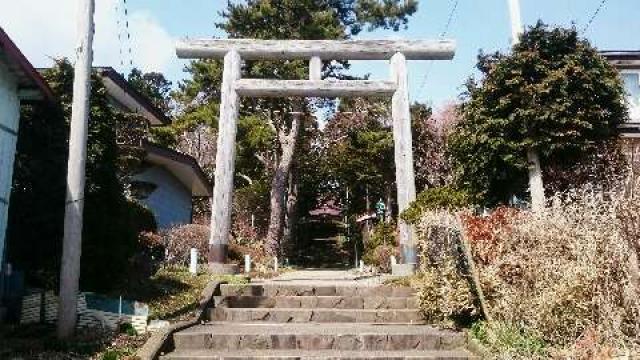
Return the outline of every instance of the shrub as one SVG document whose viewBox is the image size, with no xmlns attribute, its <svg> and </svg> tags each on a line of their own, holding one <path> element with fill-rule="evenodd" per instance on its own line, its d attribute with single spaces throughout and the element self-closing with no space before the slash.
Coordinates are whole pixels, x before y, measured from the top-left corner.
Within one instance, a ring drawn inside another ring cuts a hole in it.
<svg viewBox="0 0 640 360">
<path fill-rule="evenodd" d="M 391 256 L 399 257 L 399 252 L 397 248 L 396 229 L 395 223 L 379 222 L 374 228 L 369 239 L 364 245 L 363 261 L 367 264 L 375 267 L 381 271 L 386 272 L 390 272 L 390 260 Z"/>
<path fill-rule="evenodd" d="M 470 201 L 466 193 L 449 186 L 443 186 L 428 189 L 418 194 L 416 201 L 413 202 L 410 207 L 401 214 L 402 219 L 409 223 L 416 224 L 420 219 L 422 215 L 425 211 L 442 209 L 453 210 L 460 209 L 468 206 Z"/>
<path fill-rule="evenodd" d="M 515 326 L 497 322 L 492 323 L 482 322 L 478 322 L 472 326 L 471 331 L 472 336 L 476 339 L 492 353 L 498 355 L 497 358 L 504 359 L 548 359 L 549 355 L 546 343 L 536 335 L 523 330 Z"/>
<path fill-rule="evenodd" d="M 363 256 L 363 261 L 368 265 L 373 266 L 380 271 L 387 273 L 391 271 L 391 256 L 396 256 L 396 259 L 399 255 L 399 252 L 396 246 L 388 245 L 383 244 L 376 247 L 365 252 Z"/>
<path fill-rule="evenodd" d="M 433 322 L 447 326 L 458 325 L 462 323 L 466 323 L 476 315 L 475 299 L 468 282 L 465 276 L 461 276 L 460 272 L 454 259 L 448 258 L 437 267 L 427 267 L 423 269 L 421 280 L 416 286 L 420 307 L 426 318 Z"/>
<path fill-rule="evenodd" d="M 137 331 L 136 330 L 131 323 L 124 322 L 124 323 L 119 324 L 118 329 L 118 333 L 125 334 L 129 336 L 134 336 L 138 335 Z"/>
<path fill-rule="evenodd" d="M 606 352 L 607 347 L 615 349 L 631 347 L 640 335 L 640 313 L 637 271 L 637 240 L 640 236 L 640 205 L 621 191 L 601 192 L 589 187 L 552 197 L 550 206 L 540 213 L 528 213 L 506 208 L 499 209 L 487 217 L 473 216 L 464 212 L 456 214 L 428 212 L 423 215 L 418 227 L 424 260 L 423 270 L 424 280 L 418 287 L 421 293 L 423 308 L 428 315 L 450 316 L 456 311 L 464 311 L 466 305 L 474 302 L 474 293 L 466 291 L 464 260 L 455 246 L 456 235 L 463 234 L 470 244 L 492 320 L 494 344 L 518 343 L 527 348 L 539 349 L 538 342 L 547 343 L 554 352 L 569 351 Z M 584 344 L 586 338 L 598 344 L 588 346 Z M 455 273 L 460 279 L 446 281 L 441 279 L 451 278 Z M 448 259 L 454 259 L 453 264 L 447 264 Z M 434 248 L 444 250 L 434 253 Z"/>
<path fill-rule="evenodd" d="M 499 235 L 507 235 L 510 230 L 510 225 L 521 212 L 517 209 L 502 206 L 496 209 L 486 216 L 474 216 L 471 212 L 461 213 L 460 215 L 463 225 L 465 235 L 473 247 L 474 259 L 482 264 L 486 264 L 495 260 L 501 250 L 502 243 L 499 239 Z"/>
<path fill-rule="evenodd" d="M 198 251 L 198 262 L 202 264 L 208 262 L 209 236 L 209 225 L 204 225 L 190 224 L 172 228 L 166 231 L 162 234 L 166 248 L 166 257 L 165 262 L 169 265 L 188 265 L 190 261 L 190 249 L 195 247 Z M 245 238 L 238 239 L 236 236 L 229 240 L 228 256 L 229 262 L 240 264 L 244 263 L 244 255 L 250 255 L 253 263 L 253 268 L 261 271 L 273 266 L 265 256 L 261 241 L 250 242 Z"/>
<path fill-rule="evenodd" d="M 419 236 L 418 241 L 418 248 L 421 260 L 420 265 L 421 280 L 414 285 L 417 289 L 421 308 L 427 318 L 443 325 L 450 326 L 453 322 L 457 323 L 466 322 L 476 316 L 477 312 L 475 304 L 476 300 L 466 274 L 467 265 L 464 261 L 460 246 L 460 218 L 444 211 L 430 211 L 424 213 L 417 227 Z"/>
<path fill-rule="evenodd" d="M 603 341 L 620 347 L 626 338 L 638 336 L 638 295 L 631 285 L 631 274 L 628 266 L 631 249 L 622 229 L 627 225 L 618 218 L 622 209 L 631 208 L 636 214 L 640 209 L 640 205 L 626 199 L 619 193 L 599 193 L 586 188 L 562 196 L 557 196 L 550 207 L 540 214 L 528 214 L 513 218 L 509 225 L 509 230 L 498 233 L 498 241 L 502 243 L 495 259 L 484 266 L 481 272 L 482 283 L 490 284 L 494 291 L 491 301 L 491 312 L 497 318 L 511 324 L 520 324 L 523 328 L 539 332 L 542 338 L 554 344 L 569 345 L 590 329 L 596 329 Z"/>
<path fill-rule="evenodd" d="M 161 235 L 153 232 L 141 232 L 138 237 L 138 241 L 136 253 L 131 257 L 130 264 L 129 275 L 127 281 L 129 282 L 133 280 L 145 279 L 153 275 L 158 269 L 164 259 L 165 248 L 163 244 Z"/>
<path fill-rule="evenodd" d="M 198 251 L 198 263 L 207 263 L 209 232 L 209 227 L 204 225 L 189 224 L 172 228 L 163 233 L 165 248 L 166 246 L 166 255 L 165 262 L 170 265 L 188 265 L 190 261 L 190 249 L 195 247 Z"/>
</svg>

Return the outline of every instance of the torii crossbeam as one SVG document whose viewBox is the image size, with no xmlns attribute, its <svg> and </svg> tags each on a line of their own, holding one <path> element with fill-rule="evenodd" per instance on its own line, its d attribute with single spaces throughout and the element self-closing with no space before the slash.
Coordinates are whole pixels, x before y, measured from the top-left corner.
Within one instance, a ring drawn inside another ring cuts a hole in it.
<svg viewBox="0 0 640 360">
<path fill-rule="evenodd" d="M 225 263 L 230 229 L 235 163 L 235 146 L 240 97 L 346 97 L 387 96 L 392 97 L 392 111 L 398 207 L 402 213 L 416 197 L 412 144 L 410 109 L 408 85 L 407 60 L 451 60 L 455 52 L 455 42 L 450 40 L 347 40 L 343 41 L 325 40 L 264 40 L 242 39 L 208 39 L 204 40 L 184 40 L 177 45 L 177 55 L 181 58 L 211 58 L 224 59 L 224 66 L 221 99 L 211 226 L 211 234 L 209 246 L 209 267 Z M 360 80 L 321 80 L 322 61 L 332 60 L 390 60 L 391 76 L 390 81 Z M 272 60 L 305 59 L 310 61 L 309 80 L 241 79 L 241 64 L 243 60 Z M 401 255 L 404 264 L 416 264 L 414 232 L 411 226 L 399 220 Z"/>
</svg>

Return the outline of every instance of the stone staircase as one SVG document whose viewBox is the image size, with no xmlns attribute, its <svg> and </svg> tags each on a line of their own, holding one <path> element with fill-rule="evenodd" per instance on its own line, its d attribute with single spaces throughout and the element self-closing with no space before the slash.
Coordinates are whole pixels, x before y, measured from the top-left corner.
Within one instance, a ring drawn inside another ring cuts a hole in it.
<svg viewBox="0 0 640 360">
<path fill-rule="evenodd" d="M 438 330 L 423 324 L 412 289 L 377 285 L 301 285 L 267 283 L 243 285 L 221 285 L 221 296 L 215 297 L 215 306 L 209 310 L 209 322 L 174 333 L 175 351 L 161 357 L 162 360 L 270 359 L 434 359 L 448 360 L 477 358 L 466 350 L 466 335 L 457 332 Z"/>
</svg>

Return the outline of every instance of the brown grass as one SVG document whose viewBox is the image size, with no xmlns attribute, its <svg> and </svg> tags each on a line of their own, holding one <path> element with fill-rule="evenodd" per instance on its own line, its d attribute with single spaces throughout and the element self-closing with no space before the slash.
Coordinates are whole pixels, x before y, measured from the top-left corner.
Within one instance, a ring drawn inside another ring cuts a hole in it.
<svg viewBox="0 0 640 360">
<path fill-rule="evenodd" d="M 477 265 L 483 290 L 488 302 L 490 314 L 495 321 L 544 341 L 565 358 L 567 353 L 576 355 L 568 358 L 586 358 L 588 353 L 599 359 L 607 353 L 639 346 L 640 309 L 637 277 L 637 262 L 633 266 L 633 256 L 637 256 L 640 233 L 640 203 L 630 199 L 622 192 L 602 193 L 586 187 L 551 199 L 551 205 L 543 212 L 534 214 L 527 212 L 503 211 L 489 218 L 474 217 L 469 215 L 432 212 L 424 215 L 419 227 L 425 263 L 424 271 L 427 277 L 446 275 L 447 261 L 455 260 L 458 275 L 466 280 L 463 258 L 459 252 L 456 238 L 464 234 L 470 242 L 474 259 Z M 472 300 L 460 295 L 468 292 L 468 282 L 450 282 L 444 282 L 442 293 L 449 293 L 449 303 L 427 311 L 448 315 L 452 310 L 463 311 Z"/>
</svg>

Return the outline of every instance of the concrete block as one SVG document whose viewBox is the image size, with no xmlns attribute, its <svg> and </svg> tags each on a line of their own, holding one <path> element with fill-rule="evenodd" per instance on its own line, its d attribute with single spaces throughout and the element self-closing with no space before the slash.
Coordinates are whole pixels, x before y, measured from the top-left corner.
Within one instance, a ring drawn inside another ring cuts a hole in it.
<svg viewBox="0 0 640 360">
<path fill-rule="evenodd" d="M 415 274 L 416 270 L 416 264 L 395 264 L 397 265 L 392 265 L 392 275 L 397 276 L 410 276 Z"/>
<path fill-rule="evenodd" d="M 226 264 L 214 263 L 210 263 L 208 266 L 208 270 L 211 274 L 218 275 L 234 275 L 239 273 L 238 265 L 234 264 Z"/>
</svg>

